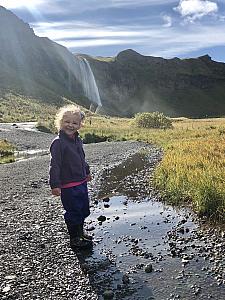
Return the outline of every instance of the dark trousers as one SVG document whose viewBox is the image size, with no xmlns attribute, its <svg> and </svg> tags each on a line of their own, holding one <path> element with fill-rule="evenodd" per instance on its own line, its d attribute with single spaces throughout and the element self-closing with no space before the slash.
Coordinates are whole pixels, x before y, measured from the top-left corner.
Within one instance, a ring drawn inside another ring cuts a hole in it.
<svg viewBox="0 0 225 300">
<path fill-rule="evenodd" d="M 65 210 L 64 218 L 66 223 L 72 225 L 74 225 L 83 224 L 86 217 L 90 215 L 89 200 L 88 193 L 87 184 L 86 182 L 82 184 L 74 187 L 62 189 L 61 192 L 61 199 L 63 206 Z"/>
</svg>

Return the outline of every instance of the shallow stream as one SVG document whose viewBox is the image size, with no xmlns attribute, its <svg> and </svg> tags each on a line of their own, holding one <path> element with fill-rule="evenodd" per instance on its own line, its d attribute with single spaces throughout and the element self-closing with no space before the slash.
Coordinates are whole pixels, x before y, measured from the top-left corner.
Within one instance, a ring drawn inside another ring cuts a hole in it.
<svg viewBox="0 0 225 300">
<path fill-rule="evenodd" d="M 26 159 L 35 158 L 38 156 L 46 155 L 50 153 L 48 149 L 33 149 L 27 148 L 29 149 L 19 150 L 15 150 L 13 154 L 2 156 L 0 156 L 0 164 L 9 163 L 20 161 Z M 37 128 L 36 129 L 37 122 L 26 122 L 24 123 L 0 123 L 0 131 L 7 133 L 8 133 L 8 135 L 12 134 L 13 131 L 17 130 L 21 130 L 29 132 L 39 132 Z"/>
<path fill-rule="evenodd" d="M 85 258 L 81 256 L 81 262 L 87 270 L 92 285 L 98 292 L 100 299 L 125 299 L 129 300 L 148 299 L 164 300 L 169 299 L 214 299 L 221 300 L 225 298 L 224 273 L 225 262 L 224 257 L 224 232 L 219 228 L 207 228 L 199 222 L 194 214 L 186 208 L 174 208 L 157 200 L 157 195 L 152 189 L 144 188 L 146 182 L 143 182 L 144 174 L 155 165 L 145 153 L 133 157 L 125 163 L 110 170 L 104 170 L 102 184 L 96 200 L 93 205 L 93 211 L 88 221 L 90 229 L 94 228 L 95 244 L 92 254 Z"/>
</svg>

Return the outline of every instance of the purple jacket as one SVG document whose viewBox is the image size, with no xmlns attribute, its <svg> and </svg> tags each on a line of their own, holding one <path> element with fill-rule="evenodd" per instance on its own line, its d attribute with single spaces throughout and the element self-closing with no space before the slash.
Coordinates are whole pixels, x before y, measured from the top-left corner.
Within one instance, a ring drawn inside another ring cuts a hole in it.
<svg viewBox="0 0 225 300">
<path fill-rule="evenodd" d="M 51 158 L 50 162 L 49 175 L 49 182 L 51 189 L 56 188 L 60 188 L 64 184 L 72 182 L 79 182 L 85 179 L 90 172 L 89 167 L 85 160 L 85 156 L 83 148 L 83 143 L 77 132 L 75 138 L 71 138 L 66 134 L 62 131 L 60 131 L 58 136 L 54 139 L 50 147 Z"/>
</svg>

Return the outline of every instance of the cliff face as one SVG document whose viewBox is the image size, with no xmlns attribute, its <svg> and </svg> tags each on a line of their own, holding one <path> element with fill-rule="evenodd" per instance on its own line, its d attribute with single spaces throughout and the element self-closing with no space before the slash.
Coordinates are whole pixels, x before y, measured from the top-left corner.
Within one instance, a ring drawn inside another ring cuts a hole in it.
<svg viewBox="0 0 225 300">
<path fill-rule="evenodd" d="M 170 116 L 184 116 L 193 117 L 216 116 L 225 115 L 225 64 L 213 61 L 208 55 L 193 59 L 186 59 L 182 60 L 177 58 L 169 59 L 164 59 L 159 57 L 143 56 L 132 50 L 125 50 L 117 55 L 115 59 L 107 62 L 89 57 L 88 59 L 94 72 L 105 111 L 126 116 L 130 116 L 139 111 L 160 111 Z"/>
<path fill-rule="evenodd" d="M 57 103 L 61 102 L 62 97 L 66 97 L 70 99 L 82 99 L 81 102 L 88 102 L 83 98 L 83 91 L 80 83 L 76 80 L 75 71 L 74 56 L 64 47 L 57 44 L 46 38 L 41 38 L 36 36 L 31 28 L 11 12 L 0 6 L 0 86 L 1 90 L 9 90 L 21 93 L 28 96 L 34 96 L 48 102 Z"/>
</svg>

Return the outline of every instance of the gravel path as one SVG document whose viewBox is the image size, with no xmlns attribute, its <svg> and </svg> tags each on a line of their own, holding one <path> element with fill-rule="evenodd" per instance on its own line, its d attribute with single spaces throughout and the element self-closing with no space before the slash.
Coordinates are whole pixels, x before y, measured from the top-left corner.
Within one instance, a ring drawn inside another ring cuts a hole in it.
<svg viewBox="0 0 225 300">
<path fill-rule="evenodd" d="M 1 187 L 0 208 L 1 212 L 0 227 L 1 242 L 0 255 L 1 262 L 0 267 L 0 295 L 2 299 L 77 299 L 98 299 L 98 295 L 89 283 L 89 278 L 82 272 L 77 256 L 68 248 L 68 238 L 65 228 L 60 200 L 51 196 L 48 184 L 48 169 L 49 155 L 38 157 L 0 166 L 0 177 Z M 145 144 L 134 142 L 121 142 L 107 143 L 85 145 L 86 156 L 91 168 L 94 179 L 106 167 L 113 164 L 117 164 L 136 152 Z M 5 127 L 0 129 L 0 139 L 5 138 L 17 145 L 19 150 L 32 149 L 47 149 L 54 135 L 21 130 L 13 127 L 9 130 Z"/>
<path fill-rule="evenodd" d="M 92 209 L 92 219 L 90 224 L 95 226 L 95 256 L 98 251 L 109 251 L 100 263 L 104 270 L 104 274 L 91 265 L 85 265 L 86 261 L 82 261 L 82 257 L 70 250 L 68 236 L 65 227 L 60 199 L 51 196 L 48 184 L 48 173 L 49 155 L 39 156 L 9 164 L 0 165 L 0 182 L 1 186 L 0 205 L 0 299 L 15 300 L 65 300 L 102 300 L 105 291 L 105 299 L 126 300 L 173 300 L 177 299 L 188 300 L 203 300 L 210 299 L 223 300 L 225 296 L 225 254 L 224 229 L 205 226 L 192 214 L 185 210 L 180 212 L 157 201 L 158 197 L 149 185 L 149 181 L 156 162 L 161 158 L 161 152 L 152 146 L 136 142 L 107 142 L 97 144 L 85 145 L 86 156 L 91 168 L 93 179 L 89 186 Z M 16 145 L 19 150 L 48 149 L 54 135 L 24 130 L 15 126 L 0 124 L 0 139 L 6 139 Z M 114 185 L 122 195 L 139 192 L 136 205 L 130 201 L 119 203 L 96 201 L 96 197 L 114 189 Z M 148 168 L 139 168 L 142 163 L 139 156 L 134 154 L 147 147 L 149 151 Z M 103 212 L 109 219 L 100 226 L 96 217 Z M 133 279 L 135 274 L 141 278 L 137 285 L 137 293 L 133 293 L 134 285 Z M 153 197 L 145 203 L 141 199 L 141 191 Z M 107 289 L 107 282 L 113 277 L 116 287 Z M 140 215 L 133 211 L 134 207 L 143 209 Z M 128 174 L 129 168 L 134 168 L 135 174 Z M 120 179 L 121 175 L 126 173 L 125 179 Z M 120 211 L 115 206 L 119 204 Z M 156 298 L 152 297 L 152 290 Z M 120 284 L 117 280 L 120 275 Z M 103 285 L 106 278 L 106 286 Z"/>
</svg>

